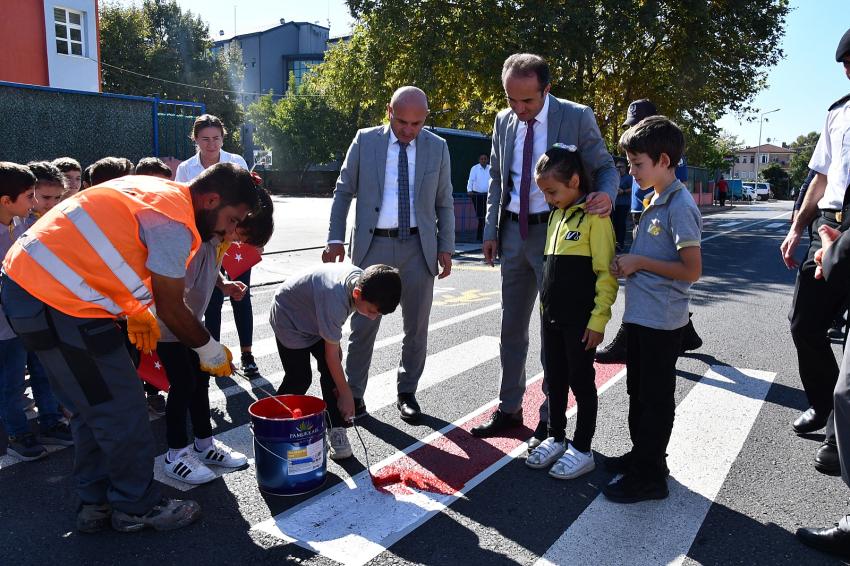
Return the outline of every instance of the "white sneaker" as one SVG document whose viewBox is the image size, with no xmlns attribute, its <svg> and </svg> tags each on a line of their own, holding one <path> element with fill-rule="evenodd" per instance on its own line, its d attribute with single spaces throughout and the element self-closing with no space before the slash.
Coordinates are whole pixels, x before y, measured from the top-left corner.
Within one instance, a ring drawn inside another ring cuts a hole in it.
<svg viewBox="0 0 850 566">
<path fill-rule="evenodd" d="M 210 465 L 215 465 L 227 468 L 240 468 L 247 465 L 247 457 L 243 454 L 233 450 L 218 440 L 214 439 L 212 445 L 206 449 L 199 451 L 196 447 L 194 448 L 195 454 L 202 463 Z"/>
<path fill-rule="evenodd" d="M 548 437 L 539 444 L 529 455 L 526 460 L 526 465 L 532 468 L 537 469 L 547 467 L 557 460 L 564 452 L 566 448 L 565 443 L 556 441 L 553 437 Z"/>
<path fill-rule="evenodd" d="M 329 458 L 333 460 L 341 460 L 351 457 L 353 454 L 352 448 L 348 439 L 347 432 L 344 427 L 332 427 L 329 434 L 330 444 Z"/>
<path fill-rule="evenodd" d="M 181 450 L 177 457 L 174 461 L 169 462 L 166 454 L 164 465 L 164 470 L 166 475 L 183 482 L 195 485 L 203 484 L 211 481 L 215 479 L 216 475 L 193 454 L 194 450 L 190 446 Z"/>
<path fill-rule="evenodd" d="M 593 471 L 595 468 L 595 461 L 592 452 L 586 453 L 576 450 L 571 443 L 563 455 L 552 467 L 549 472 L 549 475 L 557 479 L 572 479 Z"/>
</svg>

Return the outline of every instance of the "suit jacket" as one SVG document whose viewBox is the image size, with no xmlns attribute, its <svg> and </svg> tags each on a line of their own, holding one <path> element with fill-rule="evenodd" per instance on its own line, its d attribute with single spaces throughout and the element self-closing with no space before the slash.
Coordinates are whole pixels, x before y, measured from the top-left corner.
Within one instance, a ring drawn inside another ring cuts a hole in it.
<svg viewBox="0 0 850 566">
<path fill-rule="evenodd" d="M 619 177 L 612 158 L 606 147 L 592 111 L 589 107 L 555 97 L 549 93 L 549 107 L 547 119 L 547 148 L 558 142 L 578 147 L 585 170 L 593 182 L 593 190 L 604 192 L 610 196 L 612 204 L 616 200 Z M 510 108 L 500 111 L 496 118 L 492 136 L 491 171 L 491 180 L 489 185 L 487 213 L 483 240 L 498 240 L 500 222 L 510 199 L 510 190 L 505 190 L 510 184 L 510 169 L 518 122 L 516 114 Z"/>
<path fill-rule="evenodd" d="M 349 252 L 353 263 L 359 266 L 368 251 L 378 219 L 383 197 L 386 161 L 389 142 L 390 125 L 358 130 L 348 150 L 335 187 L 330 219 L 328 240 L 345 241 L 346 221 L 352 198 L 357 195 L 353 240 Z M 455 229 L 454 203 L 452 193 L 449 151 L 445 140 L 423 128 L 416 139 L 416 153 L 415 176 L 413 180 L 414 209 L 423 255 L 432 274 L 436 276 L 438 272 L 437 252 L 454 253 Z"/>
</svg>

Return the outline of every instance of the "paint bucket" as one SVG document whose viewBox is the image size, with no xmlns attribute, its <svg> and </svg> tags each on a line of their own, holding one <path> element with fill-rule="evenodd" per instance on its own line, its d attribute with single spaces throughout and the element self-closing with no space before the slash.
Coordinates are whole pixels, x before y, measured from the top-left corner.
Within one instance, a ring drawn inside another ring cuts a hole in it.
<svg viewBox="0 0 850 566">
<path fill-rule="evenodd" d="M 260 491 L 275 495 L 297 495 L 309 492 L 323 484 L 326 479 L 326 468 L 325 417 L 327 406 L 321 398 L 304 395 L 279 395 L 258 400 L 249 407 L 254 445 L 256 475 Z M 296 418 L 279 403 L 277 398 L 292 410 L 300 409 L 302 416 Z"/>
</svg>

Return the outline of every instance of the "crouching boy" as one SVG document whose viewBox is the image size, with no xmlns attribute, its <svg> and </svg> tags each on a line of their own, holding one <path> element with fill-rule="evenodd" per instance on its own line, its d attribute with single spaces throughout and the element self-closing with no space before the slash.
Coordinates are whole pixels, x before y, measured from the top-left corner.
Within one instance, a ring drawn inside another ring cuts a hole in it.
<svg viewBox="0 0 850 566">
<path fill-rule="evenodd" d="M 330 440 L 331 446 L 329 458 L 338 460 L 350 457 L 352 453 L 345 426 L 354 417 L 354 400 L 343 370 L 341 346 L 342 328 L 348 317 L 356 311 L 372 320 L 380 315 L 392 313 L 399 304 L 401 293 L 401 279 L 397 269 L 382 264 L 374 265 L 363 270 L 349 263 L 327 263 L 309 272 L 288 278 L 277 290 L 270 315 L 270 323 L 276 336 L 278 349 L 285 375 L 277 394 L 305 394 L 312 383 L 311 355 L 315 358 L 319 370 L 322 396 L 327 405 L 331 423 Z"/>
</svg>

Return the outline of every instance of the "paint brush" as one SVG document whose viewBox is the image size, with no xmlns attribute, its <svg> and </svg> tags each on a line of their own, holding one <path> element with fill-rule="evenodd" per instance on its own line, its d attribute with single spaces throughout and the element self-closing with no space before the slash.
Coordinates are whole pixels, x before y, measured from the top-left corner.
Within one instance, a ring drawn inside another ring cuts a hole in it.
<svg viewBox="0 0 850 566">
<path fill-rule="evenodd" d="M 271 398 L 284 408 L 291 416 L 293 418 L 301 418 L 303 415 L 302 409 L 298 408 L 292 409 L 285 404 L 278 396 L 271 394 L 261 386 L 255 384 L 244 374 L 239 371 L 234 369 L 233 372 L 247 380 L 251 385 L 254 388 L 258 389 L 264 393 L 267 397 Z"/>
</svg>

